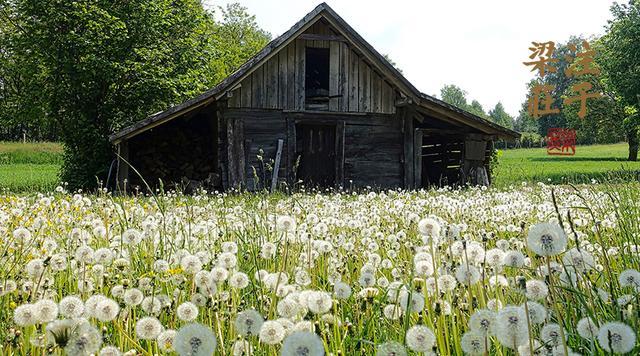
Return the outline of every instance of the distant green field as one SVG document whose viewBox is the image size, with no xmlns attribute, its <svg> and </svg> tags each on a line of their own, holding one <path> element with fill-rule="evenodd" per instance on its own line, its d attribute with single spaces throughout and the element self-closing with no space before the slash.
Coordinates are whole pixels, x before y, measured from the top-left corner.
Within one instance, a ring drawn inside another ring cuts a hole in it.
<svg viewBox="0 0 640 356">
<path fill-rule="evenodd" d="M 636 179 L 640 173 L 640 162 L 627 162 L 628 146 L 625 142 L 608 145 L 577 146 L 575 156 L 551 156 L 546 154 L 546 148 L 500 150 L 499 159 L 499 164 L 496 170 L 495 184 L 499 186 L 519 183 L 523 181 L 548 182 L 556 184 L 571 183 L 587 183 L 593 179 L 600 180 L 613 177 L 628 179 Z"/>
<path fill-rule="evenodd" d="M 500 150 L 499 163 L 495 173 L 494 184 L 499 187 L 524 182 L 547 182 L 556 184 L 573 183 L 588 183 L 593 179 L 602 180 L 613 176 L 628 180 L 640 177 L 640 162 L 630 162 L 626 161 L 628 147 L 626 143 L 609 145 L 578 146 L 576 156 L 548 156 L 545 148 Z M 9 190 L 14 192 L 43 191 L 54 189 L 59 183 L 58 176 L 62 158 L 62 145 L 55 143 L 26 143 L 0 142 L 0 191 Z"/>
<path fill-rule="evenodd" d="M 0 142 L 0 191 L 9 190 L 14 192 L 31 191 L 46 191 L 54 189 L 58 182 L 58 176 L 62 159 L 62 146 L 57 143 L 46 142 L 42 143 L 32 143 Z"/>
</svg>

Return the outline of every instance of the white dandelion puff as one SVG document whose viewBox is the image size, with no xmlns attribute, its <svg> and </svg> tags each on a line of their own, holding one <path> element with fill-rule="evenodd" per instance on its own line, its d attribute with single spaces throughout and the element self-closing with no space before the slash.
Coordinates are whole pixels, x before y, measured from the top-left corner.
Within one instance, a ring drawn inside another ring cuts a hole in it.
<svg viewBox="0 0 640 356">
<path fill-rule="evenodd" d="M 622 353 L 627 353 L 634 349 L 636 339 L 636 335 L 634 330 L 626 324 L 619 322 L 607 322 L 600 327 L 598 332 L 597 339 L 600 346 L 607 352 Z"/>
<path fill-rule="evenodd" d="M 598 326 L 594 323 L 592 319 L 588 317 L 584 317 L 578 321 L 576 328 L 578 335 L 583 338 L 589 340 L 594 340 L 598 333 Z"/>
<path fill-rule="evenodd" d="M 435 335 L 432 330 L 427 327 L 423 325 L 416 325 L 407 330 L 405 341 L 408 347 L 412 350 L 418 352 L 427 352 L 431 350 L 435 343 L 436 339 Z"/>
<path fill-rule="evenodd" d="M 376 349 L 376 356 L 406 356 L 407 354 L 406 348 L 401 344 L 397 342 L 393 341 L 389 341 L 379 345 Z"/>
<path fill-rule="evenodd" d="M 211 356 L 214 352 L 217 345 L 217 341 L 215 336 L 211 329 L 201 324 L 193 323 L 181 327 L 176 333 L 174 341 L 174 349 L 177 354 L 181 356 Z"/>
<path fill-rule="evenodd" d="M 152 340 L 157 338 L 159 334 L 163 331 L 162 325 L 158 319 L 153 317 L 144 317 L 136 322 L 135 330 L 139 338 L 146 340 Z"/>
<path fill-rule="evenodd" d="M 242 312 L 238 313 L 234 324 L 238 333 L 243 336 L 258 335 L 264 322 L 262 315 L 258 312 L 252 309 L 249 309 Z"/>
<path fill-rule="evenodd" d="M 324 345 L 320 337 L 314 333 L 306 331 L 297 331 L 286 337 L 281 348 L 281 356 L 321 356 L 325 354 Z"/>
<path fill-rule="evenodd" d="M 262 325 L 259 332 L 259 338 L 260 342 L 270 345 L 274 345 L 280 343 L 286 335 L 285 329 L 281 323 L 277 321 L 265 321 Z"/>
<path fill-rule="evenodd" d="M 567 237 L 565 232 L 558 224 L 552 223 L 538 223 L 530 228 L 527 237 L 527 245 L 535 254 L 542 256 L 553 256 L 563 252 L 567 245 Z"/>
<path fill-rule="evenodd" d="M 180 320 L 188 322 L 194 321 L 197 318 L 198 314 L 198 307 L 194 304 L 190 302 L 185 302 L 181 304 L 180 304 L 177 309 L 177 315 Z"/>
</svg>

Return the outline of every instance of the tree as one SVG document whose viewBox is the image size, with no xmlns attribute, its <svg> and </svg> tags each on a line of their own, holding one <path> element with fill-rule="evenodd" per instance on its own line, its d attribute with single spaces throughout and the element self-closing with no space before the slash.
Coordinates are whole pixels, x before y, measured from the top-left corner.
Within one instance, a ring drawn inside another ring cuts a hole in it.
<svg viewBox="0 0 640 356">
<path fill-rule="evenodd" d="M 489 119 L 494 122 L 504 127 L 512 129 L 514 125 L 514 121 L 512 117 L 505 111 L 502 103 L 498 102 L 494 108 L 489 111 Z"/>
<path fill-rule="evenodd" d="M 0 140 L 13 140 L 22 139 L 23 134 L 30 139 L 40 140 L 57 139 L 55 124 L 46 119 L 46 113 L 42 104 L 39 79 L 42 74 L 42 66 L 25 58 L 20 49 L 19 36 L 20 19 L 14 6 L 10 6 L 0 1 L 0 50 Z"/>
<path fill-rule="evenodd" d="M 628 159 L 636 162 L 638 154 L 640 121 L 640 71 L 640 40 L 640 0 L 631 0 L 626 4 L 615 3 L 610 9 L 614 19 L 608 23 L 608 32 L 602 37 L 602 43 L 604 50 L 602 54 L 603 59 L 601 63 L 606 79 L 605 85 L 611 88 L 621 99 L 626 106 L 626 117 L 623 122 L 629 145 Z"/>
<path fill-rule="evenodd" d="M 237 3 L 228 4 L 226 8 L 218 7 L 222 15 L 222 23 L 215 24 L 215 47 L 221 56 L 218 60 L 219 64 L 215 71 L 214 82 L 220 81 L 227 77 L 248 59 L 265 46 L 270 39 L 271 35 L 259 27 L 255 20 L 255 16 L 248 13 L 246 8 Z"/>
<path fill-rule="evenodd" d="M 471 104 L 468 108 L 469 112 L 470 112 L 480 117 L 487 119 L 489 117 L 488 116 L 485 112 L 482 106 L 477 100 L 473 100 Z"/>
<path fill-rule="evenodd" d="M 399 73 L 403 74 L 403 73 L 402 69 L 400 69 L 396 62 L 392 60 L 392 58 L 387 54 L 383 54 L 383 56 L 387 62 L 393 66 Z"/>
<path fill-rule="evenodd" d="M 452 85 L 445 85 L 441 90 L 441 99 L 445 102 L 464 110 L 467 110 L 468 106 L 467 99 L 466 97 L 467 93 L 459 87 L 455 85 L 451 84 Z"/>
<path fill-rule="evenodd" d="M 108 139 L 109 134 L 146 116 L 201 93 L 238 66 L 267 41 L 268 35 L 258 29 L 254 21 L 241 7 L 232 5 L 223 12 L 224 23 L 220 24 L 214 22 L 212 13 L 204 10 L 199 0 L 159 0 L 70 2 L 66 0 L 15 0 L 15 13 L 20 24 L 20 34 L 16 40 L 16 46 L 27 65 L 43 67 L 38 82 L 44 110 L 49 118 L 59 126 L 65 152 L 61 178 L 73 188 L 90 188 L 106 178 L 110 163 L 114 155 Z M 237 35 L 235 42 L 230 39 Z"/>
</svg>

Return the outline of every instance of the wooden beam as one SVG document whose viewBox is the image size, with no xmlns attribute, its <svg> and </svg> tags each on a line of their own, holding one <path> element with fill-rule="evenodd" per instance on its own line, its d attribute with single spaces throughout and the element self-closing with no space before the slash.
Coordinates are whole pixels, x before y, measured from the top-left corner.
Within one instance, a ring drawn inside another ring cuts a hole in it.
<svg viewBox="0 0 640 356">
<path fill-rule="evenodd" d="M 423 135 L 422 131 L 414 131 L 414 150 L 415 154 L 414 165 L 414 185 L 416 189 L 422 188 L 422 151 Z"/>
<path fill-rule="evenodd" d="M 297 158 L 296 155 L 296 140 L 295 123 L 295 119 L 285 114 L 286 119 L 287 129 L 287 137 L 286 135 L 287 143 L 287 180 L 291 191 L 295 183 L 295 175 L 296 177 L 295 167 Z"/>
<path fill-rule="evenodd" d="M 395 102 L 395 106 L 398 107 L 405 107 L 410 105 L 413 104 L 413 100 L 409 99 L 411 98 L 404 97 L 403 98 L 397 99 Z"/>
<path fill-rule="evenodd" d="M 336 163 L 335 182 L 336 188 L 344 188 L 344 163 L 345 141 L 345 121 L 343 120 L 337 122 L 336 127 L 335 153 L 336 155 Z"/>
<path fill-rule="evenodd" d="M 340 35 L 322 34 L 305 34 L 298 35 L 298 39 L 302 40 L 319 41 L 328 41 L 347 42 L 346 38 Z"/>
<path fill-rule="evenodd" d="M 413 119 L 409 114 L 407 108 L 400 108 L 399 115 L 403 122 L 404 148 L 403 154 L 404 178 L 404 185 L 405 189 L 412 189 L 415 185 L 414 181 L 415 177 L 414 168 L 415 170 L 414 163 L 415 158 L 414 151 L 414 136 Z"/>
<path fill-rule="evenodd" d="M 116 187 L 124 194 L 126 194 L 127 185 L 129 176 L 129 154 L 128 141 L 122 141 L 117 144 L 117 150 L 119 156 L 117 162 L 117 167 L 116 172 L 117 182 Z"/>
<path fill-rule="evenodd" d="M 276 191 L 277 185 L 281 159 L 283 147 L 284 140 L 282 139 L 278 139 L 276 157 L 275 156 L 274 168 L 273 172 L 270 192 L 272 193 Z"/>
</svg>

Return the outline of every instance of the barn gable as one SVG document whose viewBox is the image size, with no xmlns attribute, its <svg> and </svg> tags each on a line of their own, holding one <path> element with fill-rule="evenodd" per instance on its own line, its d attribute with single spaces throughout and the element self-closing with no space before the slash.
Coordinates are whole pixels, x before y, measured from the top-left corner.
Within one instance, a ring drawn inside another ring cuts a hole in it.
<svg viewBox="0 0 640 356">
<path fill-rule="evenodd" d="M 141 166 L 140 170 L 152 178 L 174 181 L 213 179 L 218 176 L 216 186 L 223 188 L 242 186 L 252 189 L 265 188 L 267 181 L 292 184 L 300 178 L 324 185 L 340 186 L 419 187 L 437 183 L 460 181 L 469 169 L 486 165 L 485 157 L 492 147 L 482 145 L 482 160 L 476 159 L 470 167 L 465 160 L 465 151 L 477 141 L 488 142 L 496 138 L 513 139 L 519 134 L 419 92 L 414 86 L 327 5 L 322 3 L 284 34 L 270 42 L 267 46 L 214 88 L 193 99 L 150 117 L 124 129 L 110 137 L 125 162 L 127 157 Z M 119 180 L 129 176 L 128 164 L 119 164 Z M 199 146 L 186 149 L 184 142 L 200 142 Z M 271 169 L 268 173 L 256 174 L 261 168 L 264 172 L 265 165 Z M 162 155 L 157 147 L 166 147 Z"/>
</svg>

